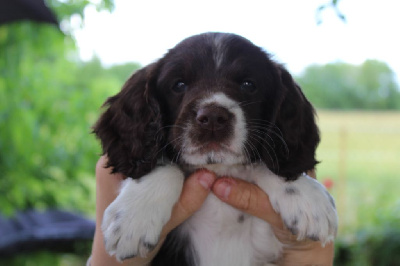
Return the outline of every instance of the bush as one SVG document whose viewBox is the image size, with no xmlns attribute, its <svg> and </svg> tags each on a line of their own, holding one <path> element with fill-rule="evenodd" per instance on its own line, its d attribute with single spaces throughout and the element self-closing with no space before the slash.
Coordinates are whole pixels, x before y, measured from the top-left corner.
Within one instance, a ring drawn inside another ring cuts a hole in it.
<svg viewBox="0 0 400 266">
<path fill-rule="evenodd" d="M 398 219 L 383 223 L 379 228 L 361 230 L 351 239 L 347 239 L 344 237 L 337 239 L 335 247 L 336 251 L 335 258 L 335 265 L 346 266 L 394 266 L 399 265 L 400 259 L 400 222 Z"/>
</svg>

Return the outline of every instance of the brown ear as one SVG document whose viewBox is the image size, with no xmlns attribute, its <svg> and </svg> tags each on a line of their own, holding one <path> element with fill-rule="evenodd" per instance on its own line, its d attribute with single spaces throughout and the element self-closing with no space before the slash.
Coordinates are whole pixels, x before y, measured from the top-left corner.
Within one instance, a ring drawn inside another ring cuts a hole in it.
<svg viewBox="0 0 400 266">
<path fill-rule="evenodd" d="M 274 120 L 276 127 L 271 129 L 270 135 L 274 140 L 275 147 L 274 150 L 274 155 L 268 154 L 268 156 L 264 156 L 268 166 L 273 172 L 290 180 L 296 179 L 302 173 L 312 169 L 318 163 L 315 159 L 315 151 L 320 140 L 318 127 L 315 122 L 315 113 L 314 109 L 292 77 L 284 67 L 278 66 L 278 73 L 280 80 L 280 84 L 281 96 L 277 106 Z"/>
<path fill-rule="evenodd" d="M 161 119 L 160 108 L 156 98 L 152 95 L 151 80 L 153 73 L 154 66 L 151 65 L 138 71 L 131 76 L 118 94 L 107 99 L 103 106 L 107 108 L 93 127 L 93 131 L 101 141 L 103 151 L 108 157 L 108 163 L 107 167 L 112 167 L 112 172 L 119 172 L 129 177 L 138 178 L 151 171 L 154 167 L 157 161 L 157 154 L 160 148 L 163 138 L 161 128 Z"/>
</svg>

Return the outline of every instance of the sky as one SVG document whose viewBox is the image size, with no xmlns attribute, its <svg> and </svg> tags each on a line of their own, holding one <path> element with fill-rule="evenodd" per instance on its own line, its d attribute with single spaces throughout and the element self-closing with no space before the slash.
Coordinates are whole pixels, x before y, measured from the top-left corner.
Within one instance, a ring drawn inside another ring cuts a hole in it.
<svg viewBox="0 0 400 266">
<path fill-rule="evenodd" d="M 326 9 L 320 14 L 322 22 L 319 26 L 316 20 L 316 9 L 331 0 L 205 0 L 197 1 L 167 0 L 161 1 L 115 0 L 115 8 L 113 12 L 98 12 L 92 7 L 86 8 L 84 26 L 75 32 L 81 58 L 88 61 L 96 54 L 105 66 L 129 62 L 137 62 L 144 66 L 159 59 L 171 48 L 186 37 L 204 32 L 214 31 L 235 33 L 243 36 L 273 55 L 274 59 L 283 64 L 294 74 L 300 74 L 308 66 L 314 64 L 324 64 L 339 61 L 358 65 L 369 59 L 376 59 L 386 62 L 397 75 L 397 81 L 400 81 L 400 0 L 339 0 L 338 9 L 346 16 L 346 22 L 340 20 L 333 9 Z"/>
</svg>

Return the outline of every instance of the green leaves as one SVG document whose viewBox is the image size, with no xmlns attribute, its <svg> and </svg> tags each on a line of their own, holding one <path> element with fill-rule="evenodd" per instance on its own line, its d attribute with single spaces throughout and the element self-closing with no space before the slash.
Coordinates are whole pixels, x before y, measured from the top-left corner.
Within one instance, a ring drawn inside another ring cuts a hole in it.
<svg viewBox="0 0 400 266">
<path fill-rule="evenodd" d="M 76 15 L 83 19 L 84 19 L 84 12 L 85 8 L 89 6 L 93 6 L 99 11 L 105 10 L 108 11 L 112 11 L 114 8 L 114 0 L 103 0 L 99 1 L 93 0 L 47 0 L 48 5 L 55 11 L 60 21 L 65 20 L 69 20 L 72 16 Z"/>
<path fill-rule="evenodd" d="M 353 65 L 339 62 L 325 65 L 314 65 L 307 68 L 297 79 L 305 93 L 316 107 L 332 109 L 382 109 L 387 110 L 400 109 L 400 91 L 393 72 L 386 63 L 375 60 L 368 60 L 360 65 Z"/>
<path fill-rule="evenodd" d="M 125 81 L 129 72 L 133 72 L 139 65 L 131 64 L 116 68 L 104 69 L 97 58 L 87 63 L 79 62 L 74 40 L 71 36 L 61 34 L 59 30 L 49 25 L 24 22 L 0 26 L 0 171 L 3 175 L 0 179 L 0 212 L 10 214 L 15 211 L 31 208 L 42 209 L 52 207 L 77 210 L 94 215 L 95 184 L 94 171 L 96 162 L 101 151 L 99 143 L 91 133 L 91 127 L 99 115 L 101 106 L 107 97 L 117 92 Z M 84 8 L 88 5 L 95 5 L 90 1 L 73 0 L 61 1 L 51 0 L 50 4 L 61 18 L 67 19 L 74 14 L 83 15 Z M 99 8 L 111 9 L 113 1 L 107 0 L 98 2 Z"/>
</svg>

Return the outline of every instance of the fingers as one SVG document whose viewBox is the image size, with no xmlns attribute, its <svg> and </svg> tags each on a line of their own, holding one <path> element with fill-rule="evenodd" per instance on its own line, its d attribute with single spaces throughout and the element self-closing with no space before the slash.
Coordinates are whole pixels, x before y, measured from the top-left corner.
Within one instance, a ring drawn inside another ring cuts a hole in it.
<svg viewBox="0 0 400 266">
<path fill-rule="evenodd" d="M 234 207 L 247 213 L 262 219 L 274 226 L 278 228 L 283 228 L 283 224 L 280 215 L 276 213 L 273 209 L 268 196 L 263 190 L 256 185 L 236 178 L 225 177 L 217 180 L 212 188 L 213 193 L 221 200 Z M 310 177 L 316 178 L 315 170 L 313 169 L 307 172 Z"/>
<path fill-rule="evenodd" d="M 224 178 L 217 179 L 212 188 L 213 193 L 221 200 L 234 207 L 244 212 L 257 217 L 269 223 L 274 226 L 282 229 L 283 225 L 280 215 L 276 213 L 273 209 L 268 196 L 263 190 L 256 185 L 239 179 L 231 178 Z"/>
<path fill-rule="evenodd" d="M 216 179 L 216 175 L 208 170 L 203 169 L 195 172 L 195 173 L 188 177 L 183 186 L 182 193 L 179 200 L 175 205 L 172 211 L 171 218 L 164 228 L 163 233 L 165 235 L 188 218 L 201 207 L 203 203 L 209 194 L 211 190 L 212 185 Z"/>
<path fill-rule="evenodd" d="M 299 241 L 297 240 L 297 236 L 293 235 L 285 226 L 280 215 L 274 211 L 268 196 L 261 188 L 254 184 L 239 179 L 227 177 L 224 177 L 217 180 L 212 187 L 213 193 L 222 201 L 244 212 L 257 217 L 265 221 L 271 225 L 274 233 L 280 242 L 295 247 L 299 246 L 303 247 L 314 247 L 317 245 L 321 246 L 321 243 L 309 240 Z"/>
</svg>

